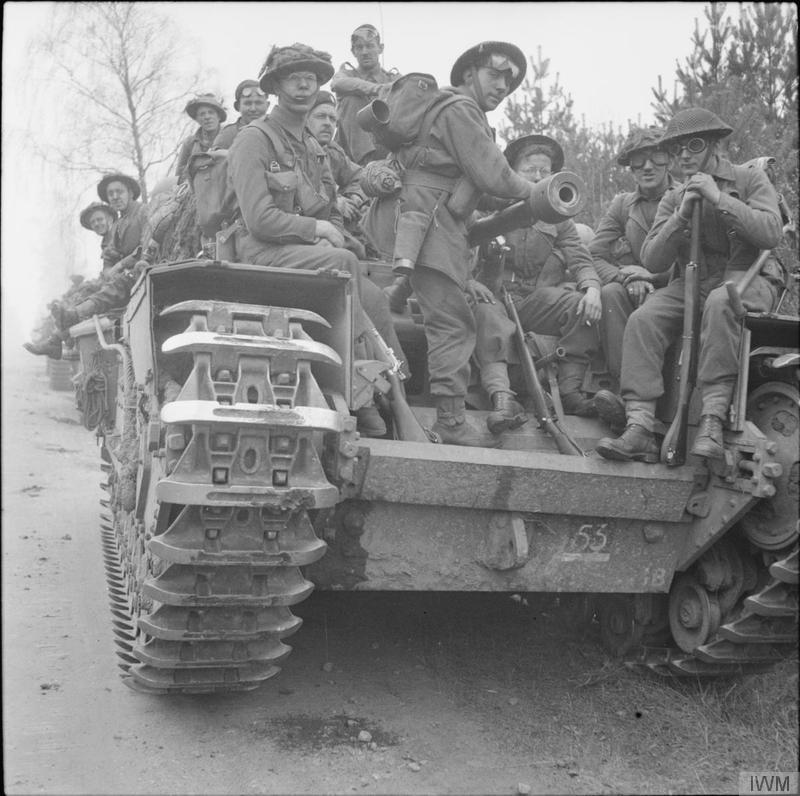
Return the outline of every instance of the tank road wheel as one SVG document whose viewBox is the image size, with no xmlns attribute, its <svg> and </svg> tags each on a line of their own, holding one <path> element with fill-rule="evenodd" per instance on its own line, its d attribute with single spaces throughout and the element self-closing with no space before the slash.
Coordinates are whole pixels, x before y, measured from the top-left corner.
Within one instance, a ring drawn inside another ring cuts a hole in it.
<svg viewBox="0 0 800 796">
<path fill-rule="evenodd" d="M 711 638 L 718 628 L 721 620 L 721 612 L 717 596 L 712 594 L 689 573 L 683 573 L 675 581 L 670 591 L 669 608 L 670 629 L 677 645 L 686 652 L 692 652 Z"/>
<path fill-rule="evenodd" d="M 310 513 L 338 504 L 340 491 L 328 479 L 322 464 L 348 433 L 354 436 L 354 424 L 331 406 L 316 380 L 311 363 L 342 366 L 336 351 L 310 338 L 299 321 L 327 325 L 323 318 L 307 311 L 192 300 L 169 308 L 164 313 L 186 312 L 190 328 L 166 340 L 162 351 L 191 355 L 193 367 L 175 399 L 160 407 L 165 446 L 152 465 L 157 512 L 147 525 L 120 505 L 120 495 L 115 495 L 114 531 L 103 530 L 115 629 L 126 684 L 135 690 L 158 694 L 227 692 L 253 689 L 280 670 L 278 665 L 292 649 L 282 642 L 302 624 L 289 609 L 314 590 L 299 568 L 320 559 L 327 545 L 316 536 Z"/>
<path fill-rule="evenodd" d="M 774 497 L 761 500 L 739 523 L 747 536 L 757 547 L 767 550 L 779 550 L 791 544 L 797 537 L 798 514 L 797 509 L 800 492 L 800 395 L 796 387 L 780 382 L 770 382 L 760 386 L 749 396 L 747 416 L 776 447 L 776 459 L 781 464 L 783 472 L 774 482 L 777 491 Z"/>
<path fill-rule="evenodd" d="M 622 657 L 634 651 L 643 644 L 662 642 L 667 628 L 666 605 L 666 595 L 650 594 L 638 594 L 634 595 L 610 595 L 597 598 L 597 612 L 602 643 L 608 652 L 615 657 Z"/>
</svg>

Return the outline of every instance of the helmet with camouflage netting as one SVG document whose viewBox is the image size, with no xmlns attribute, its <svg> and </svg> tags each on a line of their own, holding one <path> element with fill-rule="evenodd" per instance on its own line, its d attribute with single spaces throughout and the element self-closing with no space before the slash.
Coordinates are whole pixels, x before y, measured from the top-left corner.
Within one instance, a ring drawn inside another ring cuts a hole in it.
<svg viewBox="0 0 800 796">
<path fill-rule="evenodd" d="M 715 113 L 703 108 L 690 108 L 679 111 L 667 124 L 663 136 L 659 142 L 662 146 L 671 142 L 691 136 L 706 136 L 721 139 L 731 134 L 734 130 L 719 118 Z"/>
<path fill-rule="evenodd" d="M 635 127 L 631 129 L 617 157 L 616 162 L 622 166 L 626 166 L 630 165 L 630 156 L 635 153 L 648 149 L 653 149 L 660 148 L 662 137 L 664 133 L 663 129 L 653 126 L 649 126 L 643 128 Z"/>
<path fill-rule="evenodd" d="M 280 47 L 274 45 L 268 55 L 259 79 L 259 85 L 266 94 L 273 94 L 277 93 L 276 79 L 292 72 L 309 71 L 316 75 L 319 87 L 328 82 L 334 74 L 335 70 L 333 66 L 331 57 L 328 53 L 316 50 L 309 46 L 301 43 L 294 43 L 293 45 Z"/>
</svg>

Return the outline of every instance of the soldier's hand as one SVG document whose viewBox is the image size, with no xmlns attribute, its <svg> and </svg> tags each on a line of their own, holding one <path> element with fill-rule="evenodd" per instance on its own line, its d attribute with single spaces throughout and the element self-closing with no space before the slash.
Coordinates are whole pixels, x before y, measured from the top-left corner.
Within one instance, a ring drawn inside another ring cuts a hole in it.
<svg viewBox="0 0 800 796">
<path fill-rule="evenodd" d="M 602 313 L 602 307 L 600 291 L 597 287 L 591 286 L 586 291 L 579 303 L 577 309 L 577 313 L 580 317 L 582 321 L 588 325 L 592 325 L 600 320 Z"/>
<path fill-rule="evenodd" d="M 495 304 L 495 299 L 493 293 L 487 286 L 474 279 L 469 279 L 466 285 L 466 292 L 474 303 L 486 303 Z"/>
<path fill-rule="evenodd" d="M 648 297 L 652 293 L 654 289 L 650 281 L 640 279 L 636 279 L 627 283 L 626 291 L 632 302 L 637 306 L 641 306 Z"/>
<path fill-rule="evenodd" d="M 345 220 L 350 221 L 357 219 L 359 212 L 360 203 L 350 197 L 339 196 L 337 199 L 337 206 L 342 216 Z"/>
<path fill-rule="evenodd" d="M 327 240 L 333 246 L 337 248 L 344 248 L 344 237 L 341 231 L 336 228 L 331 222 L 324 220 L 317 220 L 315 228 L 315 237 L 322 240 Z"/>
<path fill-rule="evenodd" d="M 690 191 L 708 201 L 715 206 L 718 204 L 721 193 L 715 181 L 711 175 L 704 173 L 696 173 L 687 180 L 686 186 L 686 190 Z"/>
<path fill-rule="evenodd" d="M 619 267 L 619 271 L 623 278 L 623 285 L 628 285 L 631 281 L 638 280 L 643 280 L 652 281 L 653 277 L 652 273 L 642 266 L 632 264 Z"/>
</svg>

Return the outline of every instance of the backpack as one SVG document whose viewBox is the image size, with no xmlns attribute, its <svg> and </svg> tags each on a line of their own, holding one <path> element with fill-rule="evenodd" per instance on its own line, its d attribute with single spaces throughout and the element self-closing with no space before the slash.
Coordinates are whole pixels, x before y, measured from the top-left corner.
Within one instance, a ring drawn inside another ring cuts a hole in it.
<svg viewBox="0 0 800 796">
<path fill-rule="evenodd" d="M 458 100 L 461 96 L 439 89 L 436 80 L 432 75 L 424 73 L 410 73 L 396 79 L 379 90 L 378 98 L 359 113 L 359 123 L 364 129 L 371 133 L 377 142 L 393 153 L 403 146 L 411 144 L 422 137 L 423 121 L 430 110 L 438 105 L 440 110 L 452 102 Z M 434 116 L 439 114 L 432 114 L 426 126 L 429 130 Z"/>
<path fill-rule="evenodd" d="M 195 198 L 197 211 L 197 223 L 204 236 L 212 238 L 235 220 L 238 209 L 238 204 L 235 194 L 228 181 L 227 164 L 227 150 L 220 149 L 201 153 L 196 153 L 190 157 L 187 168 L 188 180 Z M 284 148 L 276 133 L 266 125 L 255 124 L 270 140 L 280 159 Z M 294 169 L 294 162 L 284 162 L 282 158 L 280 167 L 289 170 Z"/>
</svg>

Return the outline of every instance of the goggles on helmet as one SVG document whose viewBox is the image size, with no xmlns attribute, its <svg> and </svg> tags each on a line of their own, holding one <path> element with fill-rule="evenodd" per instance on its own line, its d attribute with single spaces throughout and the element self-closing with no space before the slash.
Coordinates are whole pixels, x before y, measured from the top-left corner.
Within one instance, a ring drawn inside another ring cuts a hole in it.
<svg viewBox="0 0 800 796">
<path fill-rule="evenodd" d="M 637 170 L 643 168 L 648 159 L 656 166 L 666 166 L 669 162 L 669 154 L 663 150 L 651 149 L 647 149 L 634 153 L 629 156 L 629 165 L 632 170 Z"/>
<path fill-rule="evenodd" d="M 240 94 L 240 98 L 248 98 L 252 96 L 257 96 L 264 97 L 267 95 L 259 87 L 251 86 L 243 89 Z"/>
<path fill-rule="evenodd" d="M 485 66 L 500 71 L 510 71 L 512 80 L 516 80 L 520 72 L 519 68 L 507 55 L 500 53 L 491 53 L 486 60 Z"/>
<path fill-rule="evenodd" d="M 687 139 L 681 139 L 677 141 L 669 143 L 667 147 L 669 154 L 675 157 L 679 156 L 685 148 L 691 154 L 698 154 L 704 151 L 707 147 L 708 143 L 704 138 L 698 137 L 692 137 Z"/>
</svg>

